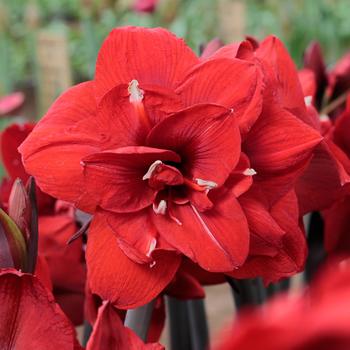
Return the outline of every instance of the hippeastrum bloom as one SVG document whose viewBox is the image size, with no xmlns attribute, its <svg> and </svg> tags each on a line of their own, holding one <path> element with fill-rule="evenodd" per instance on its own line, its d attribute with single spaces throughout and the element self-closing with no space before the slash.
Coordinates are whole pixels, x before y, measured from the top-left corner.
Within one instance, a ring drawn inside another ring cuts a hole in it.
<svg viewBox="0 0 350 350">
<path fill-rule="evenodd" d="M 274 91 L 278 88 L 273 84 L 263 103 L 263 80 L 262 67 L 258 60 L 237 58 L 233 55 L 211 56 L 207 59 L 199 59 L 182 41 L 165 30 L 127 27 L 113 30 L 102 46 L 97 59 L 95 80 L 72 87 L 57 100 L 20 148 L 27 171 L 35 176 L 42 190 L 61 199 L 72 202 L 80 209 L 95 214 L 89 232 L 87 251 L 89 286 L 92 292 L 122 308 L 136 307 L 157 296 L 172 279 L 180 264 L 182 253 L 207 271 L 227 272 L 239 268 L 246 260 L 250 249 L 251 231 L 269 246 L 262 249 L 258 242 L 254 249 L 271 259 L 277 255 L 275 266 L 281 265 L 280 272 L 266 278 L 271 281 L 281 275 L 295 273 L 294 248 L 302 243 L 304 238 L 297 219 L 291 221 L 285 214 L 280 227 L 272 217 L 281 211 L 298 210 L 293 190 L 295 180 L 311 157 L 313 148 L 320 142 L 320 135 L 282 106 Z M 248 55 L 251 51 L 248 42 L 238 53 Z M 256 192 L 269 200 L 262 204 L 254 198 Z M 247 219 L 243 203 L 250 210 L 251 224 Z M 291 260 L 290 264 L 280 264 L 282 258 Z M 277 206 L 276 212 L 270 213 L 273 203 Z M 263 213 L 256 221 L 254 212 Z M 298 256 L 298 270 L 302 263 Z M 289 102 L 291 109 L 294 103 L 291 98 Z M 245 201 L 239 200 L 246 193 Z"/>
<path fill-rule="evenodd" d="M 47 265 L 50 282 L 52 282 L 56 299 L 65 312 L 75 324 L 81 324 L 83 320 L 84 287 L 86 275 L 83 253 L 83 243 L 81 238 L 77 239 L 68 246 L 67 241 L 78 229 L 75 218 L 74 207 L 56 200 L 37 189 L 37 197 L 39 216 L 39 243 L 40 265 Z M 16 150 L 33 129 L 34 125 L 29 123 L 21 124 L 15 124 L 10 125 L 0 133 L 0 152 L 4 167 L 8 175 L 0 185 L 1 206 L 7 210 L 12 217 L 13 209 L 18 209 L 18 204 L 9 205 L 10 191 L 13 186 L 22 190 L 22 197 L 25 198 L 26 194 L 22 184 L 28 181 L 29 175 L 25 172 L 20 155 Z M 16 179 L 20 179 L 22 186 L 16 186 Z M 24 232 L 27 228 L 23 224 L 20 230 Z"/>
<path fill-rule="evenodd" d="M 248 350 L 258 348 L 263 344 L 263 348 L 267 350 L 307 350 L 334 349 L 344 350 L 350 348 L 350 325 L 348 321 L 348 312 L 350 305 L 349 297 L 350 289 L 350 270 L 348 261 L 344 261 L 340 268 L 334 264 L 330 268 L 323 270 L 317 280 L 305 292 L 298 295 L 281 296 L 264 305 L 263 309 L 247 310 L 241 313 L 232 327 L 222 334 L 224 340 L 219 342 L 222 344 L 214 348 L 217 350 L 229 350 L 233 349 Z"/>
</svg>

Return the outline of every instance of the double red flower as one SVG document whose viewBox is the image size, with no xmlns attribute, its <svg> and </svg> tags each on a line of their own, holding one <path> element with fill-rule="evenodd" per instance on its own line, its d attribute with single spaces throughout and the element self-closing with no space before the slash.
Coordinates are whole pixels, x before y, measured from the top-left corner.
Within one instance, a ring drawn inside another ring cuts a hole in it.
<svg viewBox="0 0 350 350">
<path fill-rule="evenodd" d="M 305 257 L 305 245 L 294 188 L 296 181 L 311 158 L 313 149 L 321 140 L 319 133 L 306 124 L 307 113 L 295 68 L 281 43 L 275 38 L 267 38 L 256 51 L 249 41 L 239 46 L 225 47 L 209 58 L 200 60 L 182 41 L 163 29 L 125 28 L 113 30 L 102 46 L 97 60 L 95 80 L 72 87 L 59 98 L 20 148 L 27 171 L 35 176 L 41 189 L 58 198 L 72 202 L 79 208 L 94 214 L 88 240 L 87 257 L 90 289 L 121 308 L 135 307 L 155 297 L 172 279 L 180 264 L 182 253 L 207 271 L 228 272 L 240 277 L 261 275 L 267 282 L 295 273 L 302 268 Z"/>
</svg>

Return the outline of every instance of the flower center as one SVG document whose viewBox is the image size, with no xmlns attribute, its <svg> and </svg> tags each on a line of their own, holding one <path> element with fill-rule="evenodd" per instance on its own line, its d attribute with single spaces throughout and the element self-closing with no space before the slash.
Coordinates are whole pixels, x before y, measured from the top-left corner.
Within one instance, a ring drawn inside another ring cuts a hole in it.
<svg viewBox="0 0 350 350">
<path fill-rule="evenodd" d="M 143 180 L 147 180 L 150 187 L 158 191 L 157 197 L 153 205 L 154 212 L 158 215 L 164 215 L 168 214 L 170 218 L 180 225 L 183 224 L 172 214 L 171 207 L 173 205 L 182 205 L 191 202 L 191 204 L 198 204 L 202 208 L 208 208 L 213 205 L 207 197 L 207 195 L 211 189 L 217 187 L 217 184 L 213 181 L 196 178 L 191 180 L 190 178 L 184 176 L 177 167 L 163 163 L 160 159 L 151 164 L 149 168 L 143 177 Z"/>
</svg>

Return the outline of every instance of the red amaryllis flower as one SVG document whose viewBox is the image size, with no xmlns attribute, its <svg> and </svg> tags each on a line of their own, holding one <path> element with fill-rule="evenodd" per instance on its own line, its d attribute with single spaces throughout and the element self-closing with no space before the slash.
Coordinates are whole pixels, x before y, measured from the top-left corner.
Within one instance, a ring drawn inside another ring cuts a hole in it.
<svg viewBox="0 0 350 350">
<path fill-rule="evenodd" d="M 206 270 L 223 272 L 235 270 L 245 262 L 249 250 L 250 230 L 260 237 L 268 236 L 264 241 L 270 247 L 259 250 L 258 254 L 289 255 L 304 239 L 297 219 L 291 225 L 288 219 L 279 226 L 269 212 L 273 203 L 278 202 L 293 190 L 295 180 L 311 157 L 313 148 L 320 142 L 320 135 L 282 106 L 273 89 L 277 88 L 273 83 L 263 105 L 261 64 L 256 60 L 244 60 L 233 56 L 215 55 L 206 60 L 199 60 L 184 43 L 165 30 L 126 27 L 114 30 L 103 44 L 97 60 L 95 80 L 73 87 L 59 98 L 20 148 L 27 170 L 36 176 L 39 186 L 50 194 L 71 202 L 83 210 L 96 213 L 89 232 L 87 252 L 89 283 L 92 292 L 122 308 L 135 307 L 152 299 L 170 282 L 179 266 L 182 253 Z M 248 191 L 254 182 L 263 196 L 269 198 L 266 203 L 256 206 L 264 212 L 260 221 L 248 223 L 240 197 L 247 192 L 246 202 L 251 203 Z M 295 273 L 294 255 L 291 264 L 266 278 L 272 280 L 286 273 Z M 285 201 L 297 203 L 292 193 Z M 284 242 L 291 243 L 291 251 L 287 253 Z M 243 47 L 239 52 L 249 54 L 249 47 Z M 275 227 L 272 231 L 262 224 L 266 222 Z M 295 105 L 291 98 L 290 109 Z M 298 259 L 298 270 L 302 266 Z M 276 267 L 281 263 L 276 259 Z M 248 273 L 256 273 L 253 268 Z"/>
<path fill-rule="evenodd" d="M 77 340 L 74 328 L 56 303 L 52 295 L 39 281 L 35 276 L 22 273 L 12 269 L 0 270 L 0 301 L 2 306 L 0 310 L 0 348 L 22 350 L 28 349 L 47 350 L 53 349 L 76 350 L 82 349 Z M 107 301 L 99 310 L 97 319 L 86 349 L 91 350 L 109 349 L 114 350 L 148 350 L 158 350 L 165 349 L 159 344 L 144 344 L 133 331 L 123 326 L 116 311 Z"/>
<path fill-rule="evenodd" d="M 277 350 L 281 349 L 290 350 L 304 349 L 311 350 L 328 349 L 332 348 L 346 350 L 350 345 L 350 326 L 348 320 L 348 316 L 350 284 L 350 272 L 349 265 L 339 270 L 333 264 L 331 269 L 322 272 L 318 279 L 304 295 L 288 296 L 279 297 L 266 305 L 263 310 L 248 311 L 241 313 L 234 325 L 222 335 L 227 339 L 215 349 L 226 350 L 236 349 L 245 350 L 255 349 L 262 346 L 267 350 Z"/>
<path fill-rule="evenodd" d="M 75 219 L 73 206 L 69 205 L 63 205 L 38 189 L 37 194 L 39 217 L 39 245 L 40 265 L 44 264 L 48 266 L 54 289 L 54 293 L 57 300 L 66 313 L 75 324 L 81 324 L 83 320 L 84 287 L 86 275 L 83 255 L 82 238 L 78 239 L 68 246 L 67 241 L 78 229 Z M 25 172 L 20 155 L 17 150 L 19 146 L 32 130 L 35 125 L 26 123 L 27 124 L 13 124 L 7 127 L 0 135 L 0 152 L 5 169 L 9 177 L 3 179 L 0 189 L 2 206 L 7 209 L 11 189 L 16 178 L 22 179 L 23 184 L 27 182 L 29 175 Z"/>
<path fill-rule="evenodd" d="M 20 92 L 16 92 L 9 95 L 4 96 L 0 97 L 0 117 L 2 117 L 14 112 L 18 110 L 22 105 L 24 101 L 24 94 Z"/>
</svg>

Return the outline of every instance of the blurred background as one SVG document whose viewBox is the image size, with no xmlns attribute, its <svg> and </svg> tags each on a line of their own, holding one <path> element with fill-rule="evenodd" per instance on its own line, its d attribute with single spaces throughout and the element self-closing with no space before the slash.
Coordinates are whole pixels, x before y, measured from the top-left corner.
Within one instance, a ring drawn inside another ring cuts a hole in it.
<svg viewBox="0 0 350 350">
<path fill-rule="evenodd" d="M 199 52 L 199 47 L 217 36 L 225 43 L 241 39 L 246 35 L 251 35 L 261 39 L 272 33 L 278 36 L 284 41 L 297 64 L 301 64 L 303 50 L 311 40 L 318 40 L 323 48 L 327 62 L 332 63 L 345 52 L 350 45 L 349 0 L 320 0 L 316 1 L 298 0 L 291 1 L 275 0 L 95 0 L 0 0 L 0 97 L 17 90 L 25 92 L 26 97 L 23 113 L 30 118 L 36 118 L 43 114 L 52 101 L 52 97 L 56 96 L 70 85 L 92 78 L 97 53 L 102 42 L 112 28 L 120 25 L 161 26 L 166 27 L 185 39 L 195 51 Z"/>
</svg>

